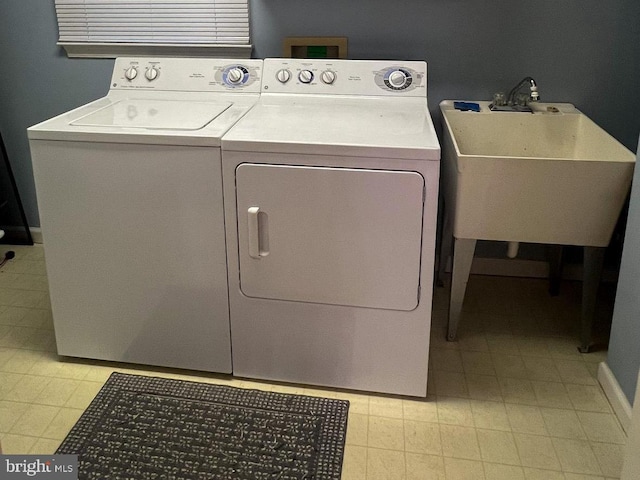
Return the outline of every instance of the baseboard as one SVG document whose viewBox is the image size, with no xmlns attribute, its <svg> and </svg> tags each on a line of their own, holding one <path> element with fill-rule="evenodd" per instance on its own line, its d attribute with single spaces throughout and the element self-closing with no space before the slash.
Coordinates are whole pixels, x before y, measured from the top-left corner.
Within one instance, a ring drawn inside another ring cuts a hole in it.
<svg viewBox="0 0 640 480">
<path fill-rule="evenodd" d="M 38 244 L 42 244 L 43 242 L 43 238 L 42 231 L 40 227 L 30 227 L 30 232 L 34 243 Z"/>
<path fill-rule="evenodd" d="M 520 259 L 510 259 L 474 257 L 471 269 L 471 274 L 505 276 L 537 278 L 547 278 L 549 273 L 548 265 L 546 262 Z"/>
<path fill-rule="evenodd" d="M 547 262 L 537 260 L 479 257 L 474 257 L 471 269 L 471 274 L 517 277 L 536 278 L 548 278 L 549 274 L 549 266 Z M 578 281 L 583 281 L 583 268 L 582 264 L 568 264 L 563 266 L 562 277 L 565 280 Z M 618 277 L 618 272 L 606 268 L 606 265 L 601 279 L 606 282 L 616 281 Z M 451 273 L 451 259 L 450 258 L 445 271 Z"/>
<path fill-rule="evenodd" d="M 628 433 L 631 423 L 632 407 L 621 388 L 613 373 L 605 362 L 601 362 L 599 365 L 597 378 L 605 393 L 623 429 Z"/>
<path fill-rule="evenodd" d="M 5 244 L 10 244 L 23 245 L 28 241 L 27 235 L 23 226 L 3 226 L 0 230 L 0 238 L 6 235 Z M 29 231 L 31 235 L 33 242 L 41 244 L 43 243 L 43 239 L 42 232 L 40 227 L 29 227 Z"/>
</svg>

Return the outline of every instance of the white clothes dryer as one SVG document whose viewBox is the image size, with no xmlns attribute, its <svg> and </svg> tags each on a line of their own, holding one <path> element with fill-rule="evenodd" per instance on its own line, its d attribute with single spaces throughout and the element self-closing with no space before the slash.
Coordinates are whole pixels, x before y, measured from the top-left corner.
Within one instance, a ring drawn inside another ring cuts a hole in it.
<svg viewBox="0 0 640 480">
<path fill-rule="evenodd" d="M 262 60 L 139 58 L 117 58 L 107 96 L 28 129 L 44 244 L 57 348 L 59 355 L 230 373 L 232 369 L 229 325 L 220 143 L 222 135 L 259 99 Z"/>
<path fill-rule="evenodd" d="M 438 189 L 440 148 L 427 105 L 427 65 L 423 62 L 265 59 L 261 98 L 257 105 L 222 138 L 222 150 L 234 373 L 239 376 L 417 396 L 426 396 Z"/>
</svg>

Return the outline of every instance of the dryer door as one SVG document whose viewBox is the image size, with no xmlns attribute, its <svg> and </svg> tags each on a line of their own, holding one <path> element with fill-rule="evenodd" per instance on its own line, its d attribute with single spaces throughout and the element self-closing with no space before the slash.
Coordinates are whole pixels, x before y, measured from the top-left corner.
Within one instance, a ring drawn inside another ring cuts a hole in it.
<svg viewBox="0 0 640 480">
<path fill-rule="evenodd" d="M 424 179 L 418 172 L 255 164 L 244 163 L 236 168 L 236 188 L 241 291 L 249 297 L 412 311 L 418 304 L 421 253 Z"/>
</svg>

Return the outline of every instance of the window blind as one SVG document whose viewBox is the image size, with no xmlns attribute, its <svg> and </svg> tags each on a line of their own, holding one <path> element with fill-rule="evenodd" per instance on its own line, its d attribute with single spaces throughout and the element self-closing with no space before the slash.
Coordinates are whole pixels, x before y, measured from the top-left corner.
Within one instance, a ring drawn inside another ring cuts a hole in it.
<svg viewBox="0 0 640 480">
<path fill-rule="evenodd" d="M 68 44 L 107 44 L 192 45 L 249 45 L 249 15 L 248 0 L 55 0 L 55 4 L 59 29 L 59 43 L 64 46 Z"/>
</svg>

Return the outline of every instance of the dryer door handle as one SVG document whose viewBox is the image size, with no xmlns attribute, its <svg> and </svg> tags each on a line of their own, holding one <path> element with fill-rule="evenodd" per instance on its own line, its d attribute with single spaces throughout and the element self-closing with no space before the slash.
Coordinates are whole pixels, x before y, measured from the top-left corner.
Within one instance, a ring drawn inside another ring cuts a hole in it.
<svg viewBox="0 0 640 480">
<path fill-rule="evenodd" d="M 260 259 L 260 254 L 259 217 L 260 209 L 259 207 L 249 207 L 248 212 L 248 248 L 250 257 Z"/>
<path fill-rule="evenodd" d="M 268 217 L 266 213 L 260 210 L 260 207 L 254 206 L 248 208 L 248 244 L 249 256 L 253 258 L 259 259 L 268 255 L 269 251 L 268 226 Z"/>
</svg>

